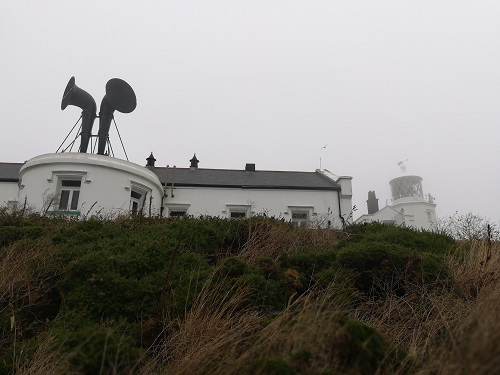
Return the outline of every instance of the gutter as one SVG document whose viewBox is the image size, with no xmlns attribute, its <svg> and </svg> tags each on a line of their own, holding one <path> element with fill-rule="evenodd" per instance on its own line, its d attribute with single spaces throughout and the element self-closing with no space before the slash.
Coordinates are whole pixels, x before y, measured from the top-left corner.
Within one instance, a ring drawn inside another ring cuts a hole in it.
<svg viewBox="0 0 500 375">
<path fill-rule="evenodd" d="M 0 182 L 19 182 L 19 178 L 0 178 Z"/>
<path fill-rule="evenodd" d="M 341 191 L 340 187 L 335 186 L 333 187 L 318 187 L 296 186 L 265 185 L 244 185 L 222 184 L 213 184 L 203 183 L 199 184 L 193 183 L 175 183 L 175 186 L 180 187 L 205 188 L 218 188 L 241 189 L 250 189 L 281 190 L 295 190 L 318 191 Z M 173 184 L 166 182 L 164 186 L 169 187 Z"/>
</svg>

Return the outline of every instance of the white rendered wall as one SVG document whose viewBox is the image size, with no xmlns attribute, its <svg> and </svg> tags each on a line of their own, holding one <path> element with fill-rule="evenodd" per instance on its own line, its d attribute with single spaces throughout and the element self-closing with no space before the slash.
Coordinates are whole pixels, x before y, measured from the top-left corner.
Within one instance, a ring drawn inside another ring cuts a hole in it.
<svg viewBox="0 0 500 375">
<path fill-rule="evenodd" d="M 9 201 L 17 201 L 18 199 L 18 186 L 17 182 L 0 182 L 0 207 L 8 206 L 7 205 Z"/>
<path fill-rule="evenodd" d="M 112 217 L 121 214 L 128 214 L 130 207 L 130 198 L 131 190 L 135 185 L 143 187 L 152 192 L 147 195 L 143 212 L 149 215 L 149 197 L 152 196 L 151 209 L 153 215 L 159 215 L 163 191 L 157 176 L 152 172 L 144 167 L 122 160 L 100 155 L 79 153 L 63 153 L 61 154 L 49 154 L 38 156 L 28 161 L 20 170 L 20 180 L 19 201 L 24 201 L 25 196 L 30 205 L 40 212 L 57 210 L 58 186 L 58 179 L 74 175 L 82 175 L 82 180 L 78 208 L 81 215 L 87 216 L 95 214 Z M 55 202 L 48 207 L 52 199 Z"/>
<path fill-rule="evenodd" d="M 415 202 L 409 203 L 402 203 L 394 204 L 392 207 L 399 211 L 403 210 L 405 219 L 405 224 L 412 227 L 417 229 L 432 230 L 436 229 L 436 223 L 435 204 L 424 202 Z"/>
<path fill-rule="evenodd" d="M 374 214 L 365 214 L 358 218 L 355 222 L 359 224 L 374 222 L 380 222 L 382 223 L 386 222 L 393 221 L 395 225 L 400 225 L 405 224 L 403 213 L 395 208 L 390 206 L 386 206 Z"/>
<path fill-rule="evenodd" d="M 335 182 L 340 185 L 341 189 L 340 196 L 340 210 L 346 224 L 353 224 L 352 197 L 352 176 L 339 176 L 333 173 L 327 169 L 317 169 L 316 172 L 321 174 L 325 177 Z"/>
<path fill-rule="evenodd" d="M 363 215 L 355 221 L 359 224 L 372 222 L 375 221 L 382 222 L 390 220 L 395 220 L 394 225 L 399 225 L 404 224 L 409 227 L 417 229 L 432 230 L 436 229 L 436 223 L 435 204 L 426 202 L 416 201 L 418 202 L 403 202 L 387 206 L 372 215 Z"/>
<path fill-rule="evenodd" d="M 313 223 L 317 223 L 327 226 L 329 219 L 332 226 L 341 227 L 338 209 L 338 191 L 282 190 L 264 189 L 204 188 L 175 187 L 173 191 L 174 196 L 172 199 L 171 188 L 167 189 L 167 195 L 164 199 L 166 208 L 185 205 L 187 206 L 187 214 L 197 217 L 202 215 L 224 217 L 229 218 L 230 212 L 227 205 L 243 206 L 248 205 L 252 216 L 265 214 L 269 217 L 283 218 L 291 221 L 291 209 L 312 208 L 312 214 L 310 218 Z M 352 207 L 348 202 L 342 204 L 347 208 L 348 204 L 349 214 Z"/>
<path fill-rule="evenodd" d="M 352 200 L 352 177 L 346 176 L 341 176 L 336 182 L 341 186 L 341 190 L 340 194 L 341 198 L 340 203 L 341 201 L 341 211 L 346 223 L 351 224 L 353 223 Z"/>
</svg>

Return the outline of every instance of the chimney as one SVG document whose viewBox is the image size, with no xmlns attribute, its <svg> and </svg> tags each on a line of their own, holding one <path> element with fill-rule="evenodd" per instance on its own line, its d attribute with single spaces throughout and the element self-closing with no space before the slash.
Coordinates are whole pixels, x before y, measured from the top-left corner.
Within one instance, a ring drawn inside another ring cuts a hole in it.
<svg viewBox="0 0 500 375">
<path fill-rule="evenodd" d="M 245 167 L 245 171 L 248 172 L 255 172 L 255 164 L 253 164 L 247 163 Z"/>
<path fill-rule="evenodd" d="M 146 158 L 147 162 L 146 167 L 149 169 L 153 169 L 155 167 L 155 163 L 156 159 L 154 157 L 152 151 L 150 155 L 147 159 Z"/>
<path fill-rule="evenodd" d="M 191 165 L 190 163 L 190 169 L 192 170 L 196 170 L 198 169 L 198 165 L 199 161 L 196 157 L 196 155 L 195 153 L 193 157 L 190 161 Z"/>
<path fill-rule="evenodd" d="M 376 191 L 369 191 L 368 194 L 367 207 L 368 205 L 368 214 L 374 214 L 379 211 L 378 200 L 376 197 L 375 192 Z"/>
</svg>

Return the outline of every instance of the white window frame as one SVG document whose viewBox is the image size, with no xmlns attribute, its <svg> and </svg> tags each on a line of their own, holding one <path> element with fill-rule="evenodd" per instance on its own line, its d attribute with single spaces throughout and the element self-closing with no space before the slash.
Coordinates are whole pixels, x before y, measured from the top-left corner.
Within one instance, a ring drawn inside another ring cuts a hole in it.
<svg viewBox="0 0 500 375">
<path fill-rule="evenodd" d="M 131 214 L 136 214 L 141 211 L 142 203 L 144 199 L 144 194 L 135 190 L 131 189 L 130 202 L 129 210 Z M 138 197 L 134 196 L 134 194 L 139 195 Z M 136 205 L 136 207 L 133 206 Z"/>
<path fill-rule="evenodd" d="M 226 204 L 226 209 L 227 210 L 222 213 L 227 213 L 227 217 L 231 219 L 238 219 L 249 218 L 251 214 L 251 205 L 249 204 Z M 235 214 L 234 218 L 233 214 Z"/>
<path fill-rule="evenodd" d="M 81 204 L 82 188 L 83 183 L 90 182 L 86 180 L 87 172 L 73 172 L 61 171 L 59 172 L 53 172 L 52 178 L 47 181 L 52 182 L 55 177 L 57 183 L 52 205 L 53 211 L 47 212 L 51 214 L 61 214 L 80 215 Z M 62 208 L 60 207 L 63 191 L 69 191 L 67 208 Z M 80 183 L 80 186 L 63 186 L 63 181 L 75 181 Z M 75 191 L 78 191 L 78 197 L 75 208 L 73 210 L 71 207 Z"/>
<path fill-rule="evenodd" d="M 129 189 L 130 191 L 130 196 L 129 211 L 131 215 L 142 214 L 145 206 L 147 204 L 146 200 L 149 192 L 151 198 L 152 189 L 142 184 L 132 181 L 131 180 Z M 136 194 L 140 194 L 139 198 L 131 196 L 135 193 Z M 134 203 L 138 206 L 134 212 Z"/>
<path fill-rule="evenodd" d="M 301 227 L 307 227 L 311 224 L 312 217 L 314 214 L 314 207 L 312 206 L 288 206 L 288 208 L 290 215 L 290 220 L 293 224 L 298 226 Z M 296 218 L 292 217 L 296 214 L 302 215 L 306 214 L 306 218 Z"/>
<path fill-rule="evenodd" d="M 177 203 L 173 204 L 166 204 L 165 207 L 166 211 L 165 216 L 170 218 L 171 217 L 187 216 L 190 205 L 189 203 Z M 178 215 L 172 216 L 172 212 L 183 212 L 183 214 L 182 215 Z"/>
</svg>

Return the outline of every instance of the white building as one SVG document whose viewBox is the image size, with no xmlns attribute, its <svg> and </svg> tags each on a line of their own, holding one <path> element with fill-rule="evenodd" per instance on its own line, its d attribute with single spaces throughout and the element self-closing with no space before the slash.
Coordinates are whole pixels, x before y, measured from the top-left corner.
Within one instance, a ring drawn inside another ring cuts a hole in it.
<svg viewBox="0 0 500 375">
<path fill-rule="evenodd" d="M 236 218 L 258 215 L 281 218 L 303 224 L 340 227 L 352 221 L 352 200 L 351 177 L 339 177 L 326 170 L 310 172 L 272 171 L 256 170 L 254 164 L 247 164 L 243 170 L 199 169 L 196 155 L 190 160 L 191 164 L 188 168 L 155 167 L 155 159 L 151 153 L 145 167 L 110 156 L 112 149 L 109 144 L 109 131 L 114 111 L 129 113 L 136 108 L 136 97 L 132 89 L 125 81 L 115 78 L 107 82 L 98 117 L 95 100 L 88 93 L 78 87 L 73 76 L 66 86 L 61 104 L 62 111 L 69 105 L 82 108 L 81 126 L 77 136 L 80 140 L 79 152 L 66 152 L 70 146 L 58 153 L 37 156 L 24 163 L 0 163 L 0 206 L 6 206 L 10 209 L 30 209 L 45 215 L 63 215 L 84 218 L 96 215 L 112 218 L 120 215 L 141 214 L 152 217 L 205 216 Z M 97 134 L 92 134 L 93 122 L 99 117 L 99 130 Z"/>
<path fill-rule="evenodd" d="M 140 212 L 147 216 L 177 217 L 187 215 L 195 217 L 208 216 L 235 218 L 263 215 L 313 225 L 340 227 L 345 223 L 352 223 L 352 198 L 351 177 L 339 177 L 326 170 L 318 170 L 314 172 L 276 171 L 256 170 L 254 164 L 247 164 L 243 170 L 211 169 L 198 168 L 198 160 L 194 157 L 189 168 L 155 167 L 153 154 L 149 158 L 146 167 L 108 156 L 84 153 L 57 153 L 37 156 L 24 163 L 0 163 L 0 205 L 22 208 L 25 204 L 33 210 L 47 215 L 60 214 L 87 217 L 98 214 L 107 217 Z"/>
<path fill-rule="evenodd" d="M 19 178 L 18 178 L 20 167 L 23 165 L 19 163 L 10 163 L 0 162 L 0 207 L 8 207 L 9 209 L 13 209 L 17 207 L 19 190 L 18 183 Z"/>
<path fill-rule="evenodd" d="M 189 168 L 152 168 L 166 187 L 164 202 L 164 216 L 169 217 L 187 214 L 194 216 L 214 216 L 232 218 L 262 215 L 300 222 L 307 222 L 325 226 L 332 225 L 340 228 L 345 222 L 352 222 L 352 198 L 351 177 L 338 177 L 325 170 L 318 170 L 314 172 L 270 171 L 256 169 L 254 164 L 247 164 L 243 170 L 207 169 L 198 168 L 198 161 L 194 155 Z"/>
<path fill-rule="evenodd" d="M 29 160 L 20 168 L 18 186 L 19 184 L 18 200 L 22 205 L 26 201 L 36 211 L 46 214 L 82 215 L 86 216 L 100 213 L 114 217 L 143 209 L 144 214 L 159 215 L 162 203 L 163 189 L 158 177 L 148 169 L 130 162 L 107 156 L 83 153 L 57 153 L 37 156 Z"/>
<path fill-rule="evenodd" d="M 383 223 L 397 225 L 403 225 L 417 229 L 432 230 L 436 229 L 436 214 L 435 209 L 436 205 L 433 201 L 433 197 L 429 194 L 424 196 L 421 177 L 412 175 L 405 175 L 392 179 L 389 183 L 391 187 L 392 198 L 383 208 L 379 210 L 378 205 L 378 200 L 375 195 L 371 190 L 368 194 L 367 206 L 368 204 L 368 213 L 356 219 L 355 223 L 359 224 L 377 221 Z"/>
</svg>

